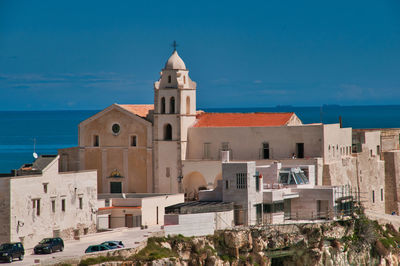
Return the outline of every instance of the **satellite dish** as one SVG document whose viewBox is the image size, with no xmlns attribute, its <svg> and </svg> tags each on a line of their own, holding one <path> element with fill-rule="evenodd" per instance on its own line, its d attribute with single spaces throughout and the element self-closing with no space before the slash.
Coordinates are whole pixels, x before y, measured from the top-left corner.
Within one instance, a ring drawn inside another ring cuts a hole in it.
<svg viewBox="0 0 400 266">
<path fill-rule="evenodd" d="M 38 154 L 35 152 L 33 152 L 33 156 L 36 160 L 38 158 Z"/>
</svg>

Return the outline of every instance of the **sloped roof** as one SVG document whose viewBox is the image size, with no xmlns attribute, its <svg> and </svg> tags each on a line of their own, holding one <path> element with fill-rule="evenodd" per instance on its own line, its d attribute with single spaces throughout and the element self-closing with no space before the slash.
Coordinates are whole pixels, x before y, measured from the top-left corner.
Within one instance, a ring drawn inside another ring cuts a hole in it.
<svg viewBox="0 0 400 266">
<path fill-rule="evenodd" d="M 193 127 L 259 127 L 278 126 L 282 126 L 287 125 L 290 120 L 295 114 L 292 112 L 288 113 L 201 113 L 196 116 L 197 121 Z"/>
<path fill-rule="evenodd" d="M 144 118 L 148 115 L 149 111 L 154 110 L 154 104 L 117 104 L 121 107 L 132 113 Z"/>
</svg>

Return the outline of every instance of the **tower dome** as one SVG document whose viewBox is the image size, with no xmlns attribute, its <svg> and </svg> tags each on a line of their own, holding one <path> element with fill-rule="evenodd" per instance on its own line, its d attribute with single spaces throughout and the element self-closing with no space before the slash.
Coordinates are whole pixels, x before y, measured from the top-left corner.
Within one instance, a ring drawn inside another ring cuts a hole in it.
<svg viewBox="0 0 400 266">
<path fill-rule="evenodd" d="M 165 65 L 165 69 L 170 70 L 186 70 L 186 68 L 185 64 L 178 54 L 176 50 L 174 50 L 174 51 L 168 60 Z"/>
</svg>

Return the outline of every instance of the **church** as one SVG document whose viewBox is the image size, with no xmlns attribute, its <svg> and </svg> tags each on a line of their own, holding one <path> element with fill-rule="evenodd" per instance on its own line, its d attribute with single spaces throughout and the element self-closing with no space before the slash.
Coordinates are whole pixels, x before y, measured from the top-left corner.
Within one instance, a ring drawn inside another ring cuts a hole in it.
<svg viewBox="0 0 400 266">
<path fill-rule="evenodd" d="M 278 162 L 288 166 L 312 165 L 314 185 L 327 185 L 332 186 L 348 184 L 355 185 L 357 181 L 349 176 L 349 171 L 343 170 L 343 164 L 352 160 L 352 128 L 342 128 L 340 124 L 324 124 L 320 123 L 304 124 L 295 113 L 207 113 L 196 109 L 196 82 L 191 80 L 188 69 L 175 48 L 161 72 L 159 80 L 154 83 L 154 104 L 139 105 L 133 104 L 114 104 L 80 123 L 78 146 L 59 150 L 61 171 L 97 170 L 97 179 L 98 193 L 185 193 L 186 199 L 195 199 L 200 189 L 214 189 L 222 178 L 221 153 L 229 150 L 230 161 L 255 161 L 258 166 Z M 370 156 L 374 156 L 378 164 L 377 149 L 372 150 Z M 384 185 L 378 184 L 377 190 Z M 377 209 L 383 208 L 377 205 Z"/>
</svg>

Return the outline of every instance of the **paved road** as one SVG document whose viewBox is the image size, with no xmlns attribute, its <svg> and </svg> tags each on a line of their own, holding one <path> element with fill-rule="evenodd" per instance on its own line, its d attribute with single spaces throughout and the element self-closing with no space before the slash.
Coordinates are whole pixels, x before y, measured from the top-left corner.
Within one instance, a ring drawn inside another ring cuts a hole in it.
<svg viewBox="0 0 400 266">
<path fill-rule="evenodd" d="M 12 265 L 40 265 L 40 263 L 35 263 L 35 259 L 38 259 L 43 262 L 45 261 L 47 265 L 50 260 L 54 260 L 54 264 L 63 258 L 70 258 L 77 257 L 81 256 L 85 254 L 84 252 L 89 245 L 98 244 L 105 241 L 110 240 L 119 240 L 124 242 L 126 248 L 133 248 L 138 246 L 140 242 L 145 240 L 151 233 L 155 232 L 160 231 L 160 227 L 159 226 L 155 227 L 150 227 L 149 229 L 141 230 L 138 228 L 134 228 L 128 229 L 126 228 L 115 231 L 105 232 L 89 235 L 83 237 L 79 240 L 73 240 L 65 241 L 65 247 L 63 252 L 56 252 L 51 254 L 35 255 L 33 254 L 33 250 L 26 250 L 24 261 L 14 260 Z M 6 264 L 1 263 L 0 265 L 9 265 L 11 264 Z"/>
</svg>

